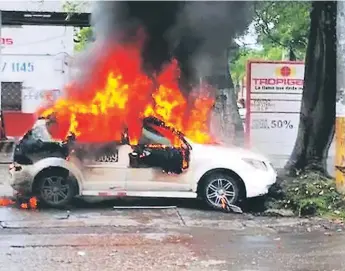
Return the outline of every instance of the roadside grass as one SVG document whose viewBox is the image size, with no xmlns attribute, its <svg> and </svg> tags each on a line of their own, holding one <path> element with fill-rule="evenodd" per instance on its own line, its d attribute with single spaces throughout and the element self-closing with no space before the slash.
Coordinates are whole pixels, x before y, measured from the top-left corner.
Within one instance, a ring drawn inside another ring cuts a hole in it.
<svg viewBox="0 0 345 271">
<path fill-rule="evenodd" d="M 287 209 L 292 211 L 296 216 L 317 216 L 331 218 L 345 218 L 345 196 L 337 192 L 334 179 L 328 178 L 313 172 L 308 172 L 299 175 L 293 178 L 289 177 L 284 177 L 272 187 L 265 203 L 266 208 L 277 209 Z"/>
</svg>

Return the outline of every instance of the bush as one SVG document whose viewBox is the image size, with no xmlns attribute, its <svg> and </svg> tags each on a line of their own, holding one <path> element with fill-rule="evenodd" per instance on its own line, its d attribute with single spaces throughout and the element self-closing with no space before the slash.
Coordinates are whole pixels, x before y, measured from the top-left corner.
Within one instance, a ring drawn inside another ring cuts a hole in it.
<svg viewBox="0 0 345 271">
<path fill-rule="evenodd" d="M 268 205 L 270 208 L 281 209 L 291 209 L 296 215 L 303 216 L 309 215 L 345 217 L 345 197 L 337 192 L 334 180 L 325 177 L 316 173 L 305 173 L 293 179 L 283 179 L 276 187 L 272 188 L 271 197 L 268 201 Z"/>
</svg>

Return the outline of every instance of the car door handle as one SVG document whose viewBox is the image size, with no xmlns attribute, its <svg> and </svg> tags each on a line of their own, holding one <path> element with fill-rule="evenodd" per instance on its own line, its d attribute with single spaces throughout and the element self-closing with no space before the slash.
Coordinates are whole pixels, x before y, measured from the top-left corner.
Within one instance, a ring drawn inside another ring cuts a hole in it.
<svg viewBox="0 0 345 271">
<path fill-rule="evenodd" d="M 111 190 L 120 189 L 121 189 L 121 186 L 113 186 L 108 188 Z"/>
</svg>

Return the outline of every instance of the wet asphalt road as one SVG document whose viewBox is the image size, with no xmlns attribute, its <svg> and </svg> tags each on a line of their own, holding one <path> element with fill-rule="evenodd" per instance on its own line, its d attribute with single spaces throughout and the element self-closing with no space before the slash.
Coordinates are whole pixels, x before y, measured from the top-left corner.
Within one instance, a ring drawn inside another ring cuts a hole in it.
<svg viewBox="0 0 345 271">
<path fill-rule="evenodd" d="M 66 210 L 21 210 L 14 207 L 0 207 L 0 270 L 44 270 L 166 270 L 219 270 L 248 271 L 284 270 L 288 271 L 345 270 L 345 234 L 344 225 L 338 221 L 332 222 L 316 219 L 277 218 L 257 217 L 249 214 L 241 215 L 229 214 L 204 210 L 196 201 L 168 200 L 134 200 L 132 201 L 110 201 L 102 203 L 86 204 L 78 200 L 68 214 Z M 120 209 L 126 206 L 165 205 L 166 209 Z M 0 194 L 9 193 L 9 188 L 4 185 L 0 187 Z M 4 181 L 7 174 L 3 171 Z M 174 205 L 178 207 L 166 208 Z"/>
</svg>

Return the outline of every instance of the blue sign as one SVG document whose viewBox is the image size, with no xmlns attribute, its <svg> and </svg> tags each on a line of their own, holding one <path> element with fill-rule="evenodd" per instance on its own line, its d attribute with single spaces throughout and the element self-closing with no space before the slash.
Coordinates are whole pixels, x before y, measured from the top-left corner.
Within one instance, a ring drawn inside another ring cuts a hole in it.
<svg viewBox="0 0 345 271">
<path fill-rule="evenodd" d="M 6 70 L 10 69 L 10 71 L 18 73 L 19 72 L 33 72 L 34 70 L 34 64 L 31 62 L 4 62 L 2 63 L 1 64 L 1 71 L 3 72 Z"/>
</svg>

